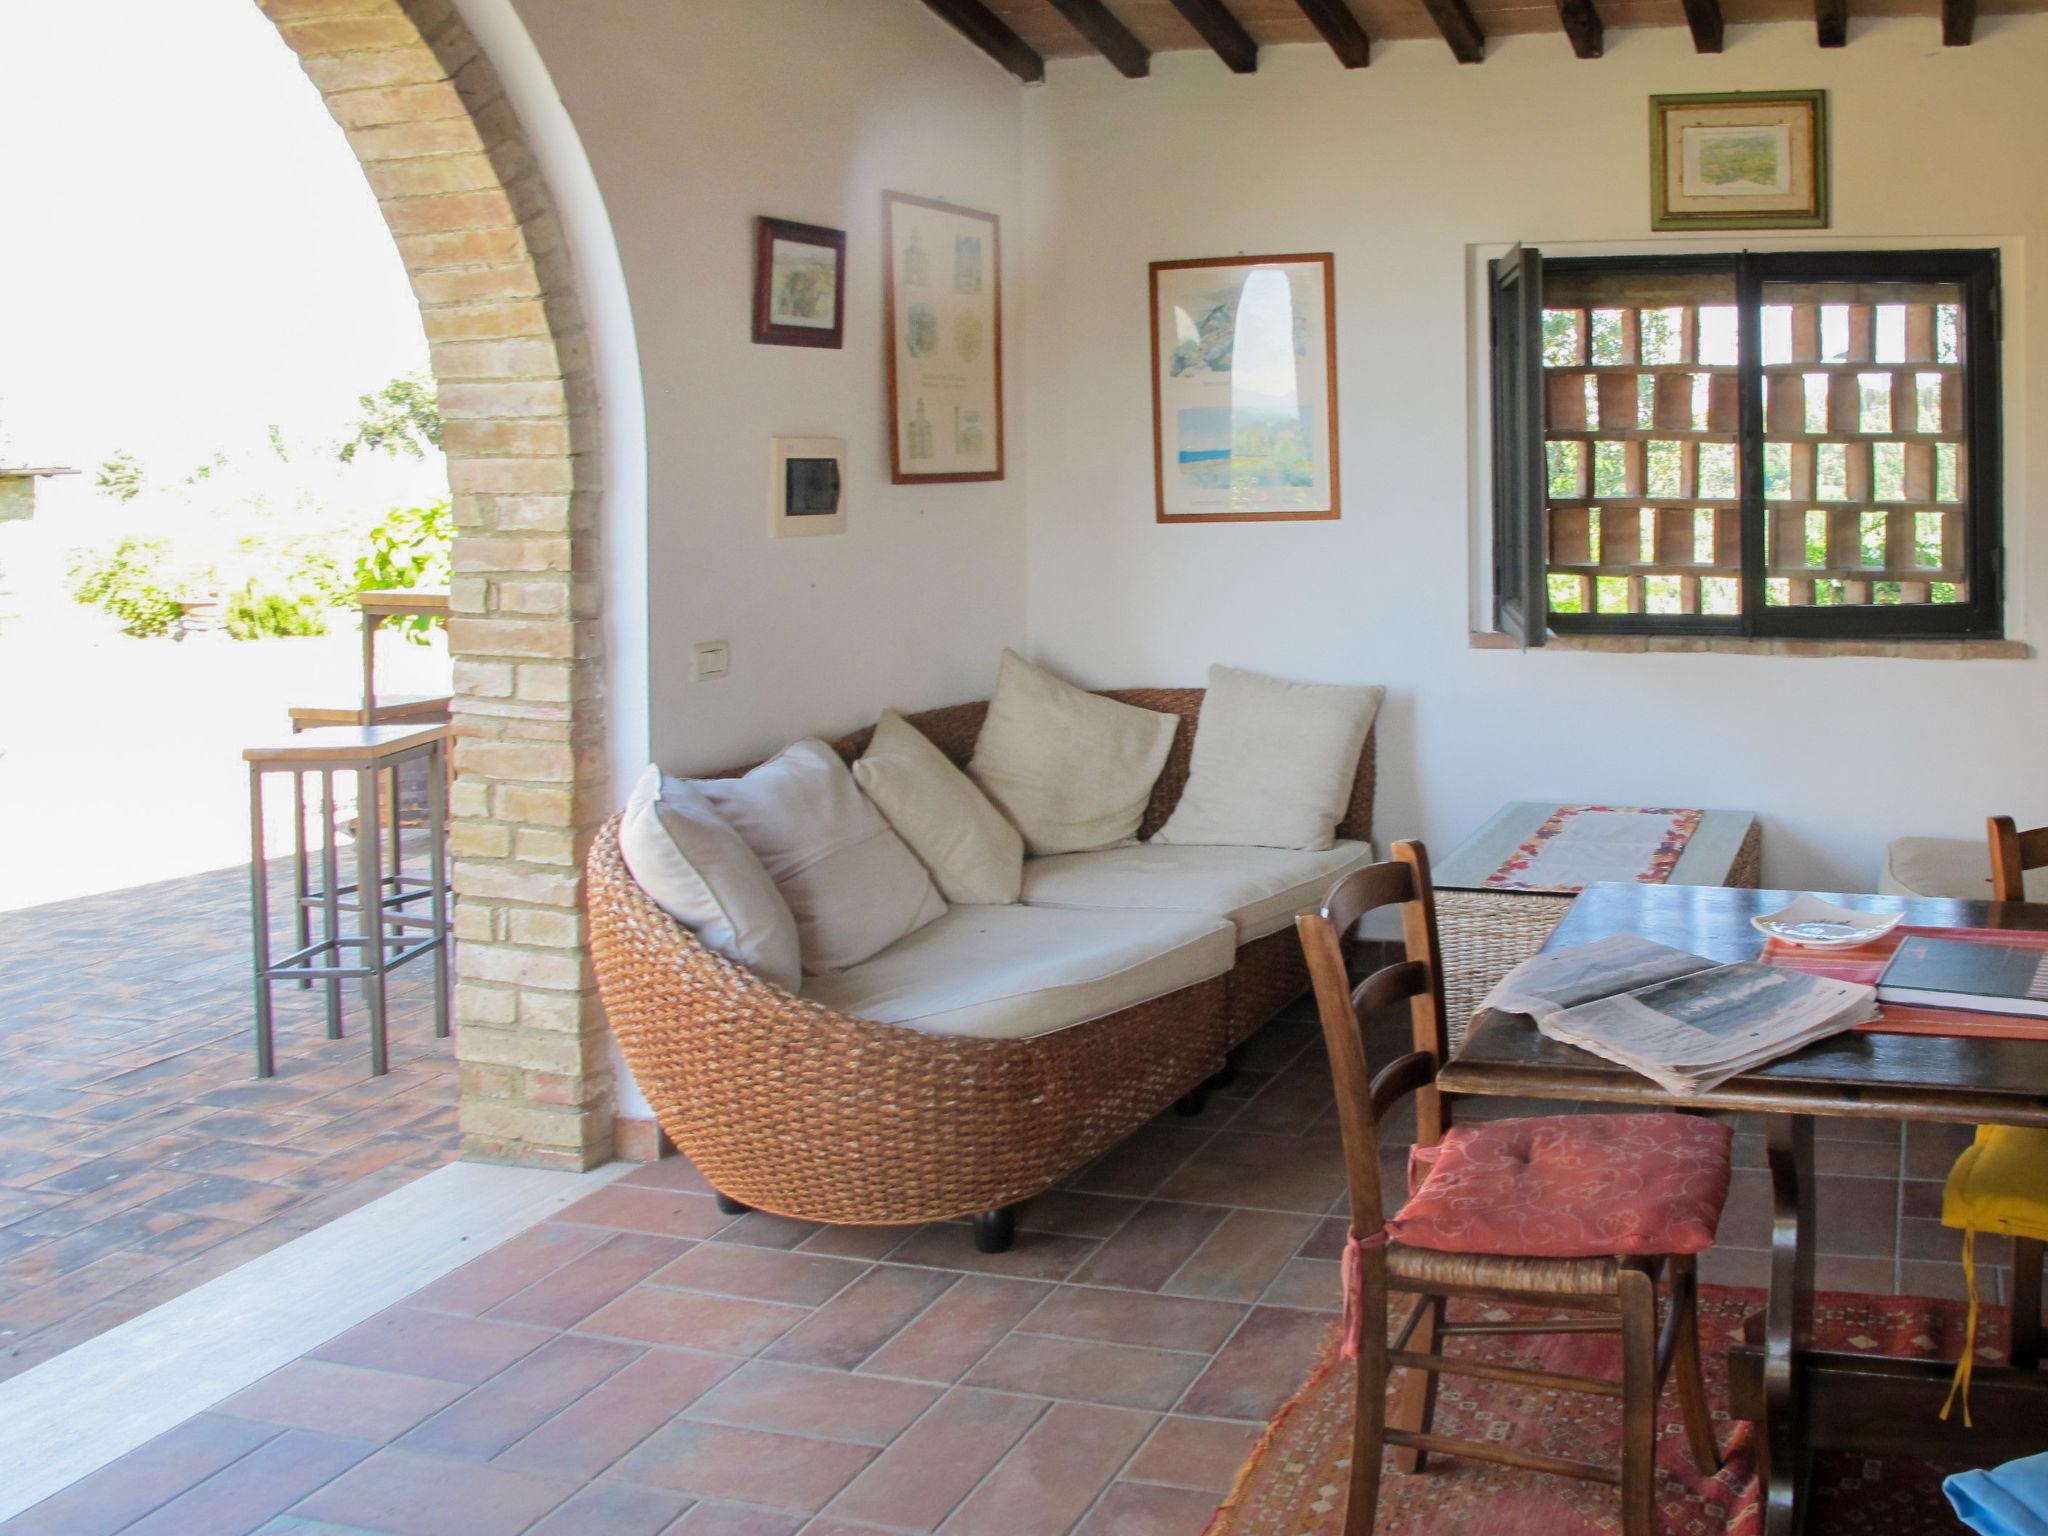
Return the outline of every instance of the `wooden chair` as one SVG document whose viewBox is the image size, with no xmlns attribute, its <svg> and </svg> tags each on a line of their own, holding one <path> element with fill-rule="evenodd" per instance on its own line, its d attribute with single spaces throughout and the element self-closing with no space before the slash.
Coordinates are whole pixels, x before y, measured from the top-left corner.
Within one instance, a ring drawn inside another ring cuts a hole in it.
<svg viewBox="0 0 2048 1536">
<path fill-rule="evenodd" d="M 2042 1358 L 2042 1300 L 2045 1245 L 2039 1239 L 2012 1238 L 2012 1294 L 2010 1304 L 2009 1364 L 2037 1368 Z M 2002 902 L 2025 901 L 2024 875 L 2027 870 L 2048 866 L 2048 826 L 2021 832 L 2011 816 L 1994 816 L 1987 820 L 1993 899 Z"/>
<path fill-rule="evenodd" d="M 1393 1446 L 1397 1471 L 1420 1472 L 1433 1452 L 1620 1486 L 1625 1536 L 1649 1536 L 1654 1530 L 1654 1460 L 1659 1398 L 1667 1373 L 1674 1373 L 1692 1456 L 1706 1476 L 1720 1466 L 1701 1368 L 1696 1311 L 1696 1273 L 1693 1255 L 1549 1258 L 1446 1251 L 1387 1241 L 1378 1136 L 1380 1121 L 1402 1099 L 1414 1094 L 1417 1146 L 1439 1146 L 1449 1125 L 1452 1105 L 1432 1084 L 1448 1053 L 1435 912 L 1426 851 L 1418 842 L 1399 842 L 1388 861 L 1355 872 L 1335 883 L 1321 909 L 1297 917 L 1335 1082 L 1349 1186 L 1351 1241 L 1346 1250 L 1347 1320 L 1357 1345 L 1356 1413 L 1345 1536 L 1371 1536 L 1375 1523 L 1384 1447 Z M 1431 1432 L 1438 1377 L 1444 1373 L 1619 1398 L 1623 1422 L 1621 1466 L 1611 1468 Z M 1513 1367 L 1444 1353 L 1444 1341 L 1459 1335 L 1619 1332 L 1623 1355 L 1621 1381 Z M 1340 942 L 1367 912 L 1399 904 L 1407 957 L 1351 986 Z M 1409 1005 L 1414 1048 L 1370 1075 L 1362 1025 L 1376 1013 L 1404 1000 Z M 1448 1322 L 1445 1303 L 1453 1297 L 1591 1314 L 1536 1322 Z M 1392 1344 L 1387 1343 L 1391 1291 L 1417 1297 Z M 1671 1302 L 1659 1331 L 1656 1290 L 1660 1270 L 1671 1274 Z M 1408 1372 L 1391 1410 L 1387 1403 L 1388 1373 L 1395 1367 Z"/>
</svg>

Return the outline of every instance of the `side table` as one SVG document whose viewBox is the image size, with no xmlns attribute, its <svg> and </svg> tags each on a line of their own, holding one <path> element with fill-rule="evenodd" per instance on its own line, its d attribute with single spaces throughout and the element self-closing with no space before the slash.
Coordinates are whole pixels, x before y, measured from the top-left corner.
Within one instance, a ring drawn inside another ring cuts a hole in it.
<svg viewBox="0 0 2048 1536">
<path fill-rule="evenodd" d="M 1544 886 L 1540 854 L 1525 871 L 1507 869 L 1577 815 L 1606 808 L 1521 802 L 1507 805 L 1434 868 L 1447 1023 L 1454 1052 L 1477 1005 L 1510 969 L 1536 954 L 1570 908 L 1578 890 L 1598 880 L 1755 888 L 1760 884 L 1761 826 L 1751 812 L 1677 809 L 1657 814 L 1698 818 L 1676 859 L 1646 854 L 1642 840 L 1618 839 L 1604 858 L 1597 844 L 1578 848 L 1571 882 Z"/>
<path fill-rule="evenodd" d="M 340 982 L 360 979 L 369 1016 L 371 1073 L 380 1076 L 388 1070 L 386 979 L 392 970 L 426 954 L 434 958 L 434 1033 L 449 1034 L 449 917 L 446 859 L 446 726 L 388 725 L 319 727 L 243 751 L 250 773 L 252 934 L 254 967 L 256 1072 L 260 1078 L 274 1075 L 272 984 L 282 979 L 326 984 L 328 1037 L 340 1038 Z M 295 823 L 295 913 L 320 912 L 322 932 L 281 957 L 272 954 L 263 797 L 267 777 L 289 773 L 302 806 L 305 775 L 318 774 L 320 784 L 322 877 L 318 891 L 306 889 L 307 853 L 303 815 Z M 406 874 L 402 846 L 394 839 L 387 868 L 380 810 L 384 775 L 423 760 L 427 787 L 426 877 Z M 352 772 L 358 789 L 355 881 L 345 884 L 338 866 L 335 779 Z M 343 932 L 343 913 L 355 914 L 355 934 Z"/>
</svg>

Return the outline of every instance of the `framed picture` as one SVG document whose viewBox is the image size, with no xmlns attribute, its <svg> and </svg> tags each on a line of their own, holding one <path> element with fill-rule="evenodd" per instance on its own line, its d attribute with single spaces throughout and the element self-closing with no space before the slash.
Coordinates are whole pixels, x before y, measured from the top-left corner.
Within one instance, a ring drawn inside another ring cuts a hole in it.
<svg viewBox="0 0 2048 1536">
<path fill-rule="evenodd" d="M 846 444 L 839 438 L 773 438 L 772 442 L 770 482 L 771 529 L 775 537 L 797 537 L 840 534 L 846 530 Z"/>
<path fill-rule="evenodd" d="M 1000 222 L 995 215 L 894 192 L 884 192 L 886 349 L 891 412 L 891 478 L 897 484 L 997 480 L 1004 478 L 1000 238 Z"/>
<path fill-rule="evenodd" d="M 843 347 L 843 327 L 846 235 L 843 231 L 761 216 L 756 222 L 756 240 L 753 341 L 765 344 L 834 348 Z"/>
<path fill-rule="evenodd" d="M 1826 92 L 1810 91 L 1661 95 L 1651 97 L 1651 152 L 1652 228 L 1657 230 L 1822 228 L 1828 225 Z"/>
<path fill-rule="evenodd" d="M 1322 253 L 1159 262 L 1150 265 L 1155 469 L 1158 519 L 1161 523 L 1333 519 L 1340 517 L 1333 255 Z"/>
</svg>

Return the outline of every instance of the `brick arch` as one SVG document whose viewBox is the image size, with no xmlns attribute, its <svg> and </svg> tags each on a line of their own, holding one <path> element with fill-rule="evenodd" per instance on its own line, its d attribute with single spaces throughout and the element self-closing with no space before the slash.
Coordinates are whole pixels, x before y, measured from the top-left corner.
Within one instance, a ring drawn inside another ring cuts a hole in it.
<svg viewBox="0 0 2048 1536">
<path fill-rule="evenodd" d="M 457 780 L 452 834 L 458 939 L 455 1005 L 465 1155 L 545 1166 L 587 1168 L 610 1157 L 613 1119 L 606 1033 L 588 972 L 580 858 L 589 831 L 607 810 L 601 704 L 597 542 L 599 485 L 597 398 L 585 325 L 560 221 L 523 130 L 493 68 L 450 0 L 255 0 L 293 50 L 360 159 L 419 300 L 439 394 L 456 533 L 449 640 L 454 663 Z"/>
</svg>

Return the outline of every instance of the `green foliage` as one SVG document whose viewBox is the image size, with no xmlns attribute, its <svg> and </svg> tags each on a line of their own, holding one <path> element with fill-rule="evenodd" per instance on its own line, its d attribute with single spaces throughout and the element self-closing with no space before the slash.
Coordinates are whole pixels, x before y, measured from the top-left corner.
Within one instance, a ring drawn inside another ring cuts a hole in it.
<svg viewBox="0 0 2048 1536">
<path fill-rule="evenodd" d="M 128 450 L 117 450 L 97 468 L 94 481 L 95 490 L 124 503 L 133 501 L 143 489 L 145 471 L 139 459 Z"/>
<path fill-rule="evenodd" d="M 248 640 L 274 636 L 308 636 L 325 634 L 328 630 L 328 605 L 309 593 L 293 595 L 278 591 L 261 591 L 253 578 L 249 583 L 226 599 L 224 617 L 228 632 L 235 639 Z"/>
<path fill-rule="evenodd" d="M 449 502 L 443 501 L 420 506 L 395 508 L 368 533 L 368 551 L 358 558 L 354 573 L 356 590 L 381 590 L 445 586 L 449 580 L 453 530 Z M 417 616 L 401 620 L 386 619 L 383 627 L 399 629 L 409 640 L 423 645 L 438 619 Z"/>
<path fill-rule="evenodd" d="M 170 633 L 182 614 L 177 581 L 171 571 L 168 541 L 131 535 L 120 539 L 108 549 L 75 552 L 68 566 L 72 595 L 79 603 L 100 607 L 119 619 L 125 632 L 142 638 Z"/>
<path fill-rule="evenodd" d="M 359 397 L 360 413 L 352 434 L 337 447 L 337 457 L 344 463 L 353 462 L 359 451 L 376 450 L 393 457 L 424 458 L 427 445 L 439 450 L 442 443 L 442 427 L 434 381 L 425 373 L 395 377 L 379 390 Z"/>
</svg>

